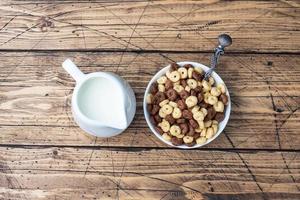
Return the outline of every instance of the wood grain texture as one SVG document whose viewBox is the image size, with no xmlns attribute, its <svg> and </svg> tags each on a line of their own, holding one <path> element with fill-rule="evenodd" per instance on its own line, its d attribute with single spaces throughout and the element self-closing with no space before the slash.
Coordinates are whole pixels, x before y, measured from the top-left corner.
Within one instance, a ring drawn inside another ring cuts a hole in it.
<svg viewBox="0 0 300 200">
<path fill-rule="evenodd" d="M 299 187 L 300 173 L 299 168 L 300 162 L 299 153 L 275 152 L 233 152 L 193 150 L 189 151 L 175 150 L 153 150 L 149 151 L 141 149 L 137 151 L 126 149 L 100 149 L 55 148 L 28 149 L 18 148 L 1 148 L 0 185 L 0 197 L 4 198 L 27 199 L 61 199 L 75 199 L 79 198 L 88 199 L 98 198 L 111 199 L 117 199 L 117 195 L 122 199 L 159 199 L 165 195 L 165 199 L 194 199 L 231 198 L 235 196 L 243 199 L 247 197 L 262 199 L 266 198 L 279 199 L 285 198 L 296 199 L 300 196 Z"/>
<path fill-rule="evenodd" d="M 117 1 L 110 2 L 104 1 L 18 1 L 2 0 L 0 4 L 1 13 L 0 26 L 0 49 L 97 49 L 142 50 L 201 51 L 210 51 L 215 47 L 217 36 L 222 32 L 230 33 L 235 42 L 227 51 L 252 52 L 299 52 L 300 44 L 299 30 L 300 26 L 300 6 L 298 1 L 217 1 L 213 0 L 199 1 Z"/>
<path fill-rule="evenodd" d="M 0 6 L 0 199 L 28 200 L 85 199 L 165 200 L 258 199 L 300 199 L 300 56 L 300 5 L 298 1 L 223 1 L 213 0 L 195 1 L 97 0 L 63 1 L 1 0 Z M 143 116 L 142 104 L 144 92 L 148 82 L 159 69 L 174 61 L 194 61 L 209 65 L 211 52 L 216 45 L 216 38 L 221 33 L 229 33 L 233 38 L 233 43 L 221 59 L 217 71 L 227 85 L 232 99 L 232 110 L 230 120 L 224 132 L 214 141 L 203 148 L 187 151 L 168 147 L 158 140 L 150 131 Z M 128 81 L 136 94 L 137 112 L 134 121 L 123 134 L 110 138 L 98 138 L 87 135 L 73 122 L 70 104 L 74 81 L 60 66 L 66 58 L 70 58 L 86 73 L 101 71 L 115 72 Z"/>
<path fill-rule="evenodd" d="M 142 103 L 144 92 L 148 82 L 151 78 L 161 67 L 166 65 L 170 62 L 166 57 L 172 60 L 180 61 L 185 60 L 201 61 L 208 64 L 210 54 L 169 54 L 147 53 L 143 54 L 129 53 L 124 53 L 122 62 L 118 65 L 122 53 L 86 53 L 50 52 L 22 53 L 5 52 L 0 55 L 0 69 L 3 73 L 1 74 L 0 97 L 0 138 L 3 144 L 15 145 L 20 144 L 82 146 L 128 146 L 128 141 L 132 141 L 132 146 L 139 147 L 166 147 L 150 131 L 143 116 Z M 224 133 L 215 141 L 206 147 L 210 148 L 285 149 L 299 149 L 300 119 L 299 110 L 300 100 L 299 93 L 300 85 L 299 56 L 283 55 L 276 56 L 263 54 L 257 55 L 243 55 L 236 54 L 223 57 L 218 72 L 224 78 L 232 97 L 232 111 L 229 123 Z M 60 64 L 66 57 L 71 57 L 85 73 L 100 71 L 116 71 L 131 84 L 136 94 L 137 102 L 137 111 L 135 119 L 129 128 L 120 136 L 107 139 L 98 138 L 96 142 L 94 137 L 88 136 L 74 124 L 70 108 L 70 101 L 74 82 L 63 70 Z"/>
</svg>

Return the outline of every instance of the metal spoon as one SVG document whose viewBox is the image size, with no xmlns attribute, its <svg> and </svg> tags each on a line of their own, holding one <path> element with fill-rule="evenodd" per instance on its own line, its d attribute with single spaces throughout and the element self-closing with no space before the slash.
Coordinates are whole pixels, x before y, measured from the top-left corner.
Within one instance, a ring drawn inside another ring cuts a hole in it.
<svg viewBox="0 0 300 200">
<path fill-rule="evenodd" d="M 220 55 L 224 54 L 224 48 L 231 45 L 232 43 L 232 39 L 229 35 L 225 34 L 222 34 L 218 36 L 218 38 L 219 44 L 217 48 L 215 48 L 215 51 L 213 55 L 212 54 L 211 63 L 211 67 L 205 74 L 204 79 L 207 80 L 210 76 L 211 74 L 214 70 L 215 69 L 219 59 Z"/>
</svg>

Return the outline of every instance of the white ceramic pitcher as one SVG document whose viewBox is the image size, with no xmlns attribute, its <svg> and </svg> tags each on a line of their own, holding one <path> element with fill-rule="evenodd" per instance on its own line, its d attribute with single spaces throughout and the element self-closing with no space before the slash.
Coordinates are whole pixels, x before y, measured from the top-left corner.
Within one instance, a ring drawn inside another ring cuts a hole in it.
<svg viewBox="0 0 300 200">
<path fill-rule="evenodd" d="M 98 72 L 87 74 L 82 73 L 74 63 L 69 58 L 63 62 L 62 67 L 76 80 L 76 86 L 74 89 L 72 99 L 72 111 L 74 119 L 79 126 L 85 131 L 95 136 L 102 137 L 109 137 L 117 135 L 124 131 L 132 121 L 134 117 L 136 109 L 136 99 L 133 90 L 127 82 L 116 74 L 108 72 Z"/>
</svg>

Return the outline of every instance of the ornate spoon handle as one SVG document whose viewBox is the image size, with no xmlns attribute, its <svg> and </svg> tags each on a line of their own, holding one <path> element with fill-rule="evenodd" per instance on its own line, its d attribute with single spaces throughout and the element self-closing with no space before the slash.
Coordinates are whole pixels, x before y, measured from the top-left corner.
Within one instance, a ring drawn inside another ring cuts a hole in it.
<svg viewBox="0 0 300 200">
<path fill-rule="evenodd" d="M 215 48 L 215 51 L 213 55 L 212 54 L 211 63 L 211 67 L 205 74 L 204 79 L 207 80 L 208 78 L 214 70 L 216 68 L 220 55 L 224 54 L 224 48 L 231 45 L 232 43 L 232 39 L 229 35 L 225 34 L 220 34 L 218 38 L 219 44 L 217 48 Z"/>
</svg>

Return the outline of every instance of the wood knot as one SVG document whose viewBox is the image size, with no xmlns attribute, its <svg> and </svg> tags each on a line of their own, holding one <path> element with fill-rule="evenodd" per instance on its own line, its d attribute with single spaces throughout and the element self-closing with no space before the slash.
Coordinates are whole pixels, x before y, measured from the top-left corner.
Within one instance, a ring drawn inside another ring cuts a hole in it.
<svg viewBox="0 0 300 200">
<path fill-rule="evenodd" d="M 56 156 L 58 155 L 58 151 L 57 150 L 53 150 L 53 155 Z"/>
<path fill-rule="evenodd" d="M 178 33 L 176 37 L 179 39 L 181 39 L 181 33 Z"/>
<path fill-rule="evenodd" d="M 43 33 L 44 32 L 45 32 L 49 30 L 49 28 L 54 28 L 54 23 L 51 21 L 49 17 L 41 17 L 39 20 L 39 27 Z"/>
<path fill-rule="evenodd" d="M 273 62 L 271 61 L 267 61 L 267 66 L 270 66 L 270 68 L 273 64 Z"/>
</svg>

